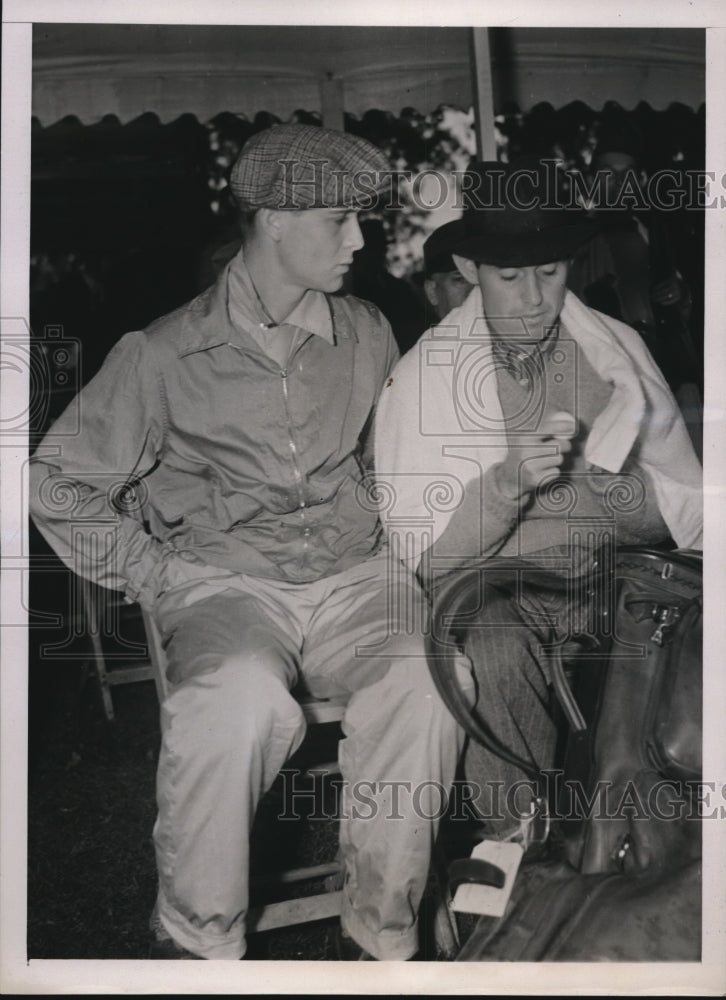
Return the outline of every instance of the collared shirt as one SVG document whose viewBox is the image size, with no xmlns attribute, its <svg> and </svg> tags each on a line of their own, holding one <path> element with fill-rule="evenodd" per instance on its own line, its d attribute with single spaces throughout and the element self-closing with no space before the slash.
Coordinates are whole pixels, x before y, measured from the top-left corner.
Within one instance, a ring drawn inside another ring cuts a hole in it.
<svg viewBox="0 0 726 1000">
<path fill-rule="evenodd" d="M 215 285 L 185 306 L 152 324 L 147 330 L 129 333 L 113 348 L 101 370 L 53 426 L 34 456 L 31 474 L 31 511 L 38 527 L 62 559 L 83 575 L 150 605 L 160 589 L 168 561 L 180 558 L 194 564 L 295 582 L 306 582 L 339 572 L 371 556 L 381 544 L 381 530 L 373 504 L 366 502 L 362 481 L 366 470 L 362 444 L 380 391 L 398 355 L 388 323 L 374 306 L 351 297 L 308 295 L 287 321 L 296 338 L 284 370 L 251 337 L 245 317 L 254 317 L 256 306 L 244 284 L 233 279 L 242 254 L 229 264 Z M 65 482 L 73 488 L 68 506 L 55 504 Z"/>
<path fill-rule="evenodd" d="M 314 333 L 333 345 L 334 341 L 333 319 L 329 300 L 325 294 L 311 289 L 307 290 L 288 316 L 278 324 L 272 320 L 258 294 L 242 256 L 237 254 L 229 273 L 229 309 L 232 322 L 251 336 L 262 350 L 275 360 L 283 369 L 304 333 Z"/>
</svg>

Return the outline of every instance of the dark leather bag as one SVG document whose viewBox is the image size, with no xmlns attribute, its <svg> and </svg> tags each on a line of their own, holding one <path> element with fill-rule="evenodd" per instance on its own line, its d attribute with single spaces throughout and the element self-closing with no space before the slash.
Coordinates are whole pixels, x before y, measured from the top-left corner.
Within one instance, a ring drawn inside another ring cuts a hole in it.
<svg viewBox="0 0 726 1000">
<path fill-rule="evenodd" d="M 501 961 L 536 962 L 541 961 L 675 962 L 698 961 L 701 956 L 701 863 L 697 860 L 656 877 L 645 872 L 635 876 L 622 874 L 584 875 L 573 871 L 565 861 L 553 860 L 523 867 L 519 873 L 507 911 L 502 919 L 481 918 L 459 952 L 457 961 Z"/>
<path fill-rule="evenodd" d="M 619 549 L 610 621 L 593 668 L 584 660 L 577 665 L 573 692 L 586 724 L 571 733 L 565 761 L 566 788 L 559 804 L 569 863 L 584 873 L 663 869 L 700 856 L 700 826 L 697 813 L 697 783 L 701 776 L 702 699 L 702 561 L 700 553 L 659 551 L 636 547 Z M 594 814 L 586 816 L 591 802 Z"/>
<path fill-rule="evenodd" d="M 559 959 L 696 960 L 700 954 L 700 878 L 701 828 L 694 791 L 701 772 L 702 704 L 702 554 L 625 546 L 588 581 L 549 581 L 549 586 L 579 586 L 590 596 L 595 642 L 556 651 L 551 663 L 554 686 L 570 729 L 548 860 L 523 865 L 504 917 L 497 921 L 482 917 L 458 960 L 555 960 Z M 457 687 L 451 656 L 466 620 L 477 613 L 478 572 L 511 573 L 511 559 L 505 567 L 478 567 L 447 580 L 434 597 L 428 664 L 441 695 L 470 737 L 528 770 L 503 748 Z"/>
</svg>

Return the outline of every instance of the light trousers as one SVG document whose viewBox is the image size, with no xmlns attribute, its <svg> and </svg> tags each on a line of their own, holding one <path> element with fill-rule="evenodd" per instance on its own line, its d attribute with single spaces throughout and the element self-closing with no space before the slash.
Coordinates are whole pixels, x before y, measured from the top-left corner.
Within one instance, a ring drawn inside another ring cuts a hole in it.
<svg viewBox="0 0 726 1000">
<path fill-rule="evenodd" d="M 167 649 L 170 690 L 161 709 L 162 740 L 157 780 L 158 819 L 153 830 L 160 884 L 156 909 L 161 924 L 178 944 L 201 957 L 234 960 L 244 955 L 249 874 L 249 836 L 258 803 L 305 734 L 304 714 L 290 692 L 301 676 L 316 697 L 348 696 L 339 751 L 342 781 L 340 844 L 345 879 L 341 920 L 344 930 L 377 959 L 408 959 L 418 948 L 417 913 L 427 880 L 433 842 L 463 744 L 463 734 L 437 694 L 425 662 L 422 633 L 427 623 L 426 602 L 414 578 L 384 552 L 342 573 L 306 585 L 224 574 L 176 587 L 159 600 L 155 613 Z M 356 810 L 360 785 L 373 805 Z"/>
</svg>

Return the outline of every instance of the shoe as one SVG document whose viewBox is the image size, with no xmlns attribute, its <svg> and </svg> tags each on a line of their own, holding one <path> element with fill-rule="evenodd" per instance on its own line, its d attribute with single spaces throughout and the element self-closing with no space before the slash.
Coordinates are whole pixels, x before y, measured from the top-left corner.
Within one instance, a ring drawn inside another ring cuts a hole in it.
<svg viewBox="0 0 726 1000">
<path fill-rule="evenodd" d="M 152 939 L 149 949 L 148 959 L 156 960 L 198 960 L 200 957 L 188 951 L 173 940 L 159 919 L 158 914 L 154 910 L 149 923 L 149 927 L 152 934 Z"/>
<path fill-rule="evenodd" d="M 331 932 L 332 951 L 332 960 L 339 961 L 377 961 L 373 956 L 359 945 L 350 937 L 344 933 L 339 923 Z"/>
<path fill-rule="evenodd" d="M 169 937 L 153 940 L 149 948 L 148 958 L 154 960 L 201 960 L 199 956 L 192 953 L 182 947 Z"/>
<path fill-rule="evenodd" d="M 193 955 L 191 951 L 184 948 L 173 939 L 156 914 L 154 913 L 149 923 L 152 935 L 151 943 L 149 947 L 149 958 L 158 959 L 171 959 L 190 958 L 199 959 L 199 955 Z"/>
</svg>

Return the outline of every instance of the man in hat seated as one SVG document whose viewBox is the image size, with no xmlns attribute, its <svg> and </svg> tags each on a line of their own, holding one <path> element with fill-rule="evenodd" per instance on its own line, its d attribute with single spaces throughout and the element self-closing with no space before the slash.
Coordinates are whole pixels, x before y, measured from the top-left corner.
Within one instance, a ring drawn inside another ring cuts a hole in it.
<svg viewBox="0 0 726 1000">
<path fill-rule="evenodd" d="M 424 292 L 429 306 L 430 326 L 440 320 L 456 307 L 462 304 L 471 291 L 471 285 L 458 269 L 451 255 L 452 248 L 461 240 L 462 224 L 460 220 L 454 220 L 443 225 L 434 230 L 423 244 L 424 264 Z"/>
<path fill-rule="evenodd" d="M 243 215 L 243 244 L 212 287 L 180 309 L 119 340 L 99 372 L 55 425 L 33 459 L 31 512 L 42 533 L 74 570 L 148 608 L 161 630 L 168 661 L 169 693 L 161 709 L 162 740 L 157 780 L 158 817 L 154 830 L 159 882 L 151 957 L 238 959 L 244 954 L 249 872 L 249 835 L 257 804 L 305 733 L 303 714 L 291 691 L 302 678 L 313 696 L 348 698 L 339 755 L 342 773 L 340 845 L 344 871 L 340 956 L 408 959 L 417 951 L 417 913 L 427 878 L 442 789 L 452 782 L 462 737 L 427 675 L 421 633 L 424 602 L 415 576 L 398 577 L 396 595 L 390 591 L 387 549 L 375 509 L 362 487 L 370 456 L 369 431 L 378 395 L 398 355 L 389 325 L 374 305 L 336 294 L 362 241 L 357 212 L 391 173 L 384 155 L 367 141 L 313 125 L 271 127 L 247 141 L 231 173 L 231 187 Z"/>
<path fill-rule="evenodd" d="M 565 580 L 590 572 L 600 543 L 614 537 L 617 544 L 657 545 L 672 538 L 678 546 L 700 548 L 702 524 L 701 470 L 672 394 L 638 334 L 623 324 L 585 306 L 566 287 L 570 255 L 593 233 L 590 224 L 576 211 L 558 203 L 548 165 L 533 158 L 511 164 L 481 163 L 466 176 L 465 232 L 452 252 L 459 270 L 475 290 L 398 363 L 380 398 L 376 426 L 376 462 L 384 524 L 407 568 L 415 568 L 429 591 L 445 575 L 497 556 L 520 558 Z M 535 770 L 553 766 L 556 732 L 550 705 L 550 683 L 546 647 L 581 629 L 583 612 L 578 590 L 537 588 L 535 572 L 513 597 L 484 583 L 481 609 L 464 632 L 463 647 L 473 666 L 477 686 L 476 709 L 500 744 L 528 766 L 525 771 L 474 742 L 468 745 L 463 763 L 480 814 L 496 837 L 518 836 L 521 817 L 532 805 L 525 794 L 514 801 L 508 793 Z"/>
</svg>

